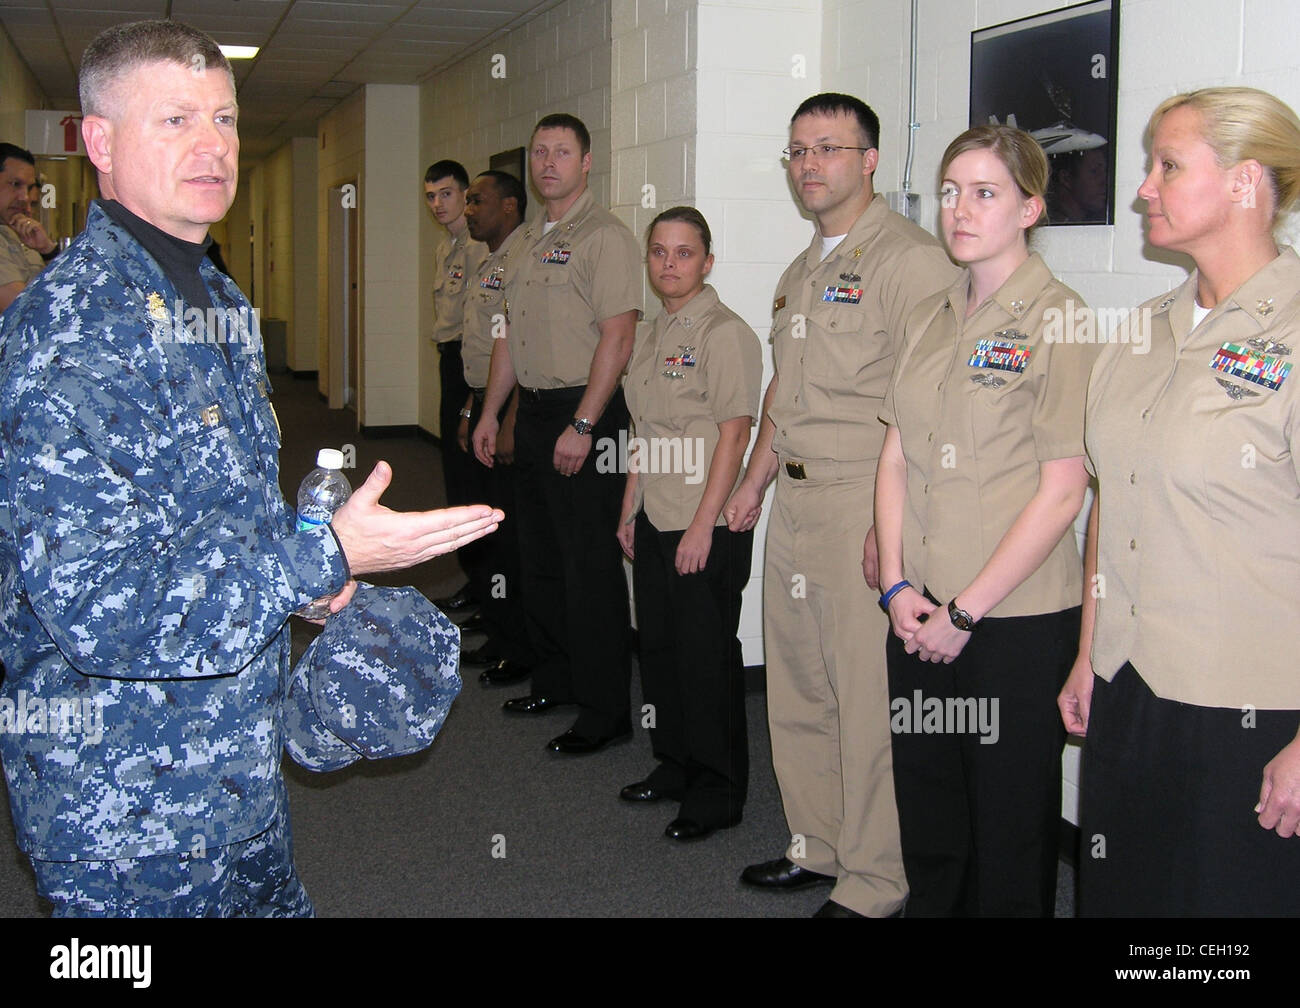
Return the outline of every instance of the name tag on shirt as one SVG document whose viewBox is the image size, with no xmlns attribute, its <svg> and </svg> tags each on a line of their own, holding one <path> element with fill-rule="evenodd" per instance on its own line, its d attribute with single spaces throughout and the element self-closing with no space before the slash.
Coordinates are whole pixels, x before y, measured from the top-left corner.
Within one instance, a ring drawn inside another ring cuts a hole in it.
<svg viewBox="0 0 1300 1008">
<path fill-rule="evenodd" d="M 1245 346 L 1224 342 L 1215 354 L 1210 366 L 1213 370 L 1274 390 L 1278 389 L 1288 376 L 1292 366 L 1290 362 L 1285 362 L 1276 357 L 1254 352 Z"/>
<path fill-rule="evenodd" d="M 862 288 L 830 285 L 826 287 L 822 298 L 822 302 L 838 303 L 859 304 L 862 298 L 863 292 Z"/>
<path fill-rule="evenodd" d="M 554 248 L 543 255 L 541 259 L 541 263 L 546 264 L 554 264 L 567 265 L 571 254 L 571 250 L 558 248 Z"/>
<path fill-rule="evenodd" d="M 1017 373 L 1023 372 L 1031 356 L 1032 349 L 1024 345 L 998 339 L 983 339 L 976 342 L 975 351 L 967 362 L 970 367 L 987 368 Z"/>
</svg>

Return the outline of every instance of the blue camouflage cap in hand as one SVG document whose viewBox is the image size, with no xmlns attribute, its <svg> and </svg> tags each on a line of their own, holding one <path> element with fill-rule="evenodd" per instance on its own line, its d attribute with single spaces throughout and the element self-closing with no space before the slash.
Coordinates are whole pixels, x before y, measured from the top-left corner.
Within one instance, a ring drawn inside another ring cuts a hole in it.
<svg viewBox="0 0 1300 1008">
<path fill-rule="evenodd" d="M 458 672 L 460 629 L 414 588 L 391 588 L 359 583 L 349 606 L 328 618 L 325 627 L 293 670 L 285 711 L 286 748 L 296 763 L 312 771 L 334 771 L 364 758 L 379 759 L 418 752 L 432 743 L 462 685 Z"/>
</svg>

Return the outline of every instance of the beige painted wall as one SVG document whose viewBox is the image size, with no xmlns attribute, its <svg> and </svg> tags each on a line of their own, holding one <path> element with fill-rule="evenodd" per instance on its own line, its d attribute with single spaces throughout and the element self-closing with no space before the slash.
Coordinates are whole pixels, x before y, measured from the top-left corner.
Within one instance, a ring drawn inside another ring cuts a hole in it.
<svg viewBox="0 0 1300 1008">
<path fill-rule="evenodd" d="M 328 190 L 351 179 L 357 181 L 359 193 L 365 191 L 365 94 L 359 91 L 319 120 L 317 139 L 317 195 L 316 199 L 319 240 L 317 244 L 317 314 L 320 321 L 317 334 L 318 387 L 323 396 L 328 390 L 329 349 L 328 344 Z M 360 344 L 365 346 L 365 263 L 363 255 L 359 264 Z M 364 223 L 366 207 L 360 200 L 355 211 L 360 225 Z M 364 382 L 364 360 L 360 364 L 360 377 Z M 358 382 L 359 395 L 364 396 L 364 384 Z"/>
<path fill-rule="evenodd" d="M 25 110 L 30 109 L 47 109 L 51 107 L 49 101 L 4 29 L 0 26 L 0 140 L 25 145 Z"/>
</svg>

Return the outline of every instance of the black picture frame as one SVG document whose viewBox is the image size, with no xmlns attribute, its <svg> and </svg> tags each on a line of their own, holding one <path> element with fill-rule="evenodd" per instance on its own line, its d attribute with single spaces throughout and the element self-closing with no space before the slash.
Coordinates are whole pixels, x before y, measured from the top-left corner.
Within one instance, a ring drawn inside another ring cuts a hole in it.
<svg viewBox="0 0 1300 1008">
<path fill-rule="evenodd" d="M 491 155 L 489 159 L 489 169 L 503 171 L 515 176 L 519 181 L 527 185 L 527 176 L 525 172 L 525 150 L 523 145 Z"/>
<path fill-rule="evenodd" d="M 1049 226 L 1113 224 L 1119 27 L 1119 0 L 1094 0 L 971 32 L 970 125 L 1010 122 L 1033 134 L 1048 155 L 1051 175 L 1047 197 Z"/>
</svg>

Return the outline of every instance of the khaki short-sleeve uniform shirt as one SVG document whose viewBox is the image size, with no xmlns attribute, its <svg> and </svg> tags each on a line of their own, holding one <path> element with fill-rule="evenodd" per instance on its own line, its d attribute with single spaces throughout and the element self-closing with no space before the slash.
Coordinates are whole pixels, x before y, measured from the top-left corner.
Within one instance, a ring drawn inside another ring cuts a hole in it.
<svg viewBox="0 0 1300 1008">
<path fill-rule="evenodd" d="M 522 241 L 510 298 L 509 349 L 519 385 L 526 388 L 548 389 L 585 386 L 600 337 L 600 323 L 632 309 L 641 314 L 643 256 L 629 229 L 610 212 L 598 207 L 588 189 L 550 230 L 544 232 L 545 211 L 532 221 Z"/>
<path fill-rule="evenodd" d="M 1145 303 L 1100 355 L 1090 380 L 1085 444 L 1100 487 L 1098 610 L 1092 655 L 1093 670 L 1107 681 L 1129 660 L 1157 696 L 1198 706 L 1300 710 L 1300 455 L 1300 375 L 1300 258 L 1288 247 L 1194 326 L 1196 273 L 1172 294 Z"/>
<path fill-rule="evenodd" d="M 832 253 L 822 261 L 822 237 L 815 235 L 807 251 L 786 270 L 776 289 L 772 341 L 779 386 L 768 413 L 776 428 L 773 447 L 781 457 L 805 461 L 869 462 L 879 458 L 885 431 L 877 418 L 907 317 L 923 298 L 947 287 L 958 274 L 935 237 L 889 209 L 878 194 Z"/>
<path fill-rule="evenodd" d="M 467 279 L 474 276 L 487 252 L 487 246 L 471 239 L 466 229 L 458 237 L 448 234 L 435 252 L 434 267 L 434 293 L 435 323 L 432 336 L 435 342 L 440 344 L 462 338 L 464 325 Z"/>
<path fill-rule="evenodd" d="M 660 532 L 688 528 L 698 510 L 719 438 L 719 423 L 745 415 L 753 420 L 758 414 L 762 367 L 761 344 L 750 326 L 721 302 L 709 284 L 676 313 L 660 312 L 650 333 L 639 340 L 623 384 L 641 455 L 637 485 L 646 515 Z M 727 524 L 720 513 L 716 525 Z"/>
<path fill-rule="evenodd" d="M 490 252 L 469 279 L 465 312 L 462 356 L 466 383 L 474 390 L 487 387 L 492 350 L 496 340 L 505 338 L 508 320 L 508 290 L 517 260 L 515 253 L 525 233 L 526 227 L 521 223 L 502 243 L 494 253 Z"/>
<path fill-rule="evenodd" d="M 965 272 L 951 288 L 926 300 L 911 317 L 880 419 L 897 427 L 907 465 L 907 492 L 903 518 L 904 577 L 942 599 L 952 598 L 970 585 L 1038 488 L 1041 462 L 1082 456 L 1084 410 L 1089 373 L 1096 356 L 1096 345 L 1060 341 L 1068 325 L 1085 306 L 1079 295 L 1055 279 L 1038 255 L 1031 255 L 993 296 L 966 319 L 969 273 Z M 1053 613 L 1081 604 L 1082 569 L 1073 527 L 1064 533 L 1042 565 L 987 615 L 995 618 Z"/>
<path fill-rule="evenodd" d="M 22 243 L 15 232 L 6 224 L 0 224 L 0 287 L 20 281 L 24 286 L 32 281 L 44 268 L 45 264 L 39 253 Z"/>
</svg>

